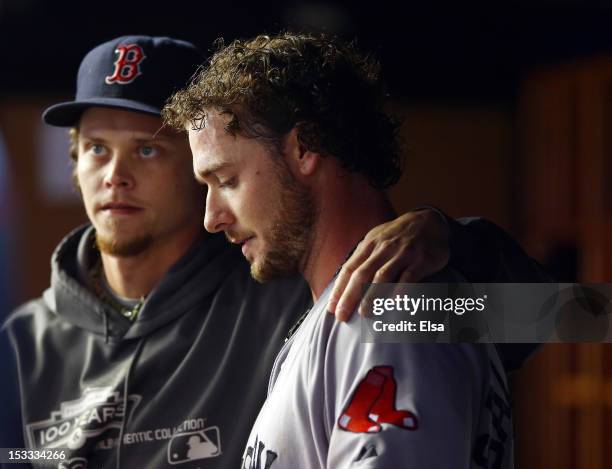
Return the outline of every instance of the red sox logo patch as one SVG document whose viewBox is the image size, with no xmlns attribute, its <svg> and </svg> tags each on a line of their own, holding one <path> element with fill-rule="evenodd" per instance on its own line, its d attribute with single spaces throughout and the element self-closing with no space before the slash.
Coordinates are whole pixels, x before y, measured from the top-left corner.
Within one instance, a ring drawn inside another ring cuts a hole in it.
<svg viewBox="0 0 612 469">
<path fill-rule="evenodd" d="M 140 64 L 146 57 L 142 48 L 142 47 L 136 44 L 130 44 L 128 45 L 121 45 L 116 48 L 115 53 L 119 54 L 117 59 L 114 63 L 115 68 L 113 74 L 105 78 L 105 82 L 110 85 L 114 83 L 121 84 L 126 84 L 130 83 L 142 73 L 140 69 Z"/>
<path fill-rule="evenodd" d="M 375 366 L 369 370 L 364 379 L 359 383 L 351 400 L 339 418 L 338 425 L 344 430 L 357 433 L 373 433 L 380 432 L 382 428 L 381 424 L 386 423 L 408 430 L 416 430 L 419 425 L 415 414 L 407 410 L 396 410 L 395 405 L 397 384 L 393 376 L 393 366 Z"/>
</svg>

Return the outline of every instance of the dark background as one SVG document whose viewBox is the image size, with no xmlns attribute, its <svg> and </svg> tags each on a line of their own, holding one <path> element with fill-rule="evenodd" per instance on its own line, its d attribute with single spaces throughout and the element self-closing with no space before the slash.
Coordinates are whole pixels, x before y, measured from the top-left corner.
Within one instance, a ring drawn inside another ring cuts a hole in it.
<svg viewBox="0 0 612 469">
<path fill-rule="evenodd" d="M 69 188 L 69 163 L 62 144 L 68 136 L 56 133 L 62 141 L 50 140 L 39 120 L 45 106 L 73 97 L 79 61 L 91 48 L 114 37 L 131 34 L 167 35 L 192 41 L 207 51 L 218 36 L 229 40 L 282 29 L 325 29 L 351 39 L 380 58 L 392 99 L 389 109 L 404 119 L 402 136 L 407 143 L 406 174 L 390 195 L 399 212 L 422 203 L 436 204 L 453 216 L 482 215 L 502 226 L 561 281 L 611 282 L 612 276 L 612 109 L 612 0 L 451 2 L 270 2 L 104 1 L 0 0 L 0 317 L 13 306 L 41 294 L 49 282 L 49 258 L 55 246 L 68 231 L 86 220 L 80 200 Z M 547 344 L 513 379 L 517 468 L 598 469 L 612 467 L 612 348 L 597 344 Z M 48 146 L 58 146 L 59 159 L 48 165 Z"/>
<path fill-rule="evenodd" d="M 164 1 L 157 3 L 145 1 L 86 2 L 82 1 L 0 0 L 0 93 L 71 93 L 79 61 L 93 46 L 119 35 L 132 34 L 168 35 L 190 40 L 208 50 L 215 38 L 248 37 L 260 32 L 274 32 L 289 25 L 324 28 L 348 37 L 358 37 L 360 46 L 376 53 L 382 61 L 394 96 L 403 98 L 472 99 L 512 102 L 516 95 L 517 82 L 522 72 L 534 65 L 559 62 L 609 51 L 612 47 L 612 2 L 589 0 L 562 1 L 528 0 L 479 3 L 463 2 L 300 2 Z"/>
</svg>

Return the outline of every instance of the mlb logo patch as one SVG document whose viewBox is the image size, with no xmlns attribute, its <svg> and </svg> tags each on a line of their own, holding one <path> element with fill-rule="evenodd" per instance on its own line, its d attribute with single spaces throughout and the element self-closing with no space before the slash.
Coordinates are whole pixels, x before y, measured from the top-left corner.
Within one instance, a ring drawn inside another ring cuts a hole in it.
<svg viewBox="0 0 612 469">
<path fill-rule="evenodd" d="M 219 428 L 215 426 L 196 431 L 175 434 L 170 441 L 168 448 L 168 462 L 173 465 L 209 458 L 216 457 L 221 454 L 221 449 Z"/>
</svg>

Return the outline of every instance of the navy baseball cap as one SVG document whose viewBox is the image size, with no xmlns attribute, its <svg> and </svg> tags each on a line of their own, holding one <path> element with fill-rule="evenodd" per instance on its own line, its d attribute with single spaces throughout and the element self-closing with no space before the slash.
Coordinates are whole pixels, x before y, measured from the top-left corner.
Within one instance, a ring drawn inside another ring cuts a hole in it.
<svg viewBox="0 0 612 469">
<path fill-rule="evenodd" d="M 123 36 L 97 46 L 86 55 L 80 65 L 77 78 L 76 100 L 53 105 L 43 112 L 43 121 L 51 126 L 68 127 L 76 125 L 85 109 L 93 106 L 108 107 L 140 112 L 159 116 L 166 101 L 175 92 L 186 86 L 204 58 L 200 50 L 191 43 L 166 37 L 132 36 Z"/>
</svg>

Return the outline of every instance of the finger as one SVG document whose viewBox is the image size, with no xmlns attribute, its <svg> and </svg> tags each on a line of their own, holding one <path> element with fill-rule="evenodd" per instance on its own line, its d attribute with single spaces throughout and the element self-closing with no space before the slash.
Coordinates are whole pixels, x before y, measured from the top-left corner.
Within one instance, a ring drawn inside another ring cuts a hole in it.
<svg viewBox="0 0 612 469">
<path fill-rule="evenodd" d="M 359 304 L 358 311 L 359 315 L 363 317 L 369 316 L 369 314 L 372 310 L 372 306 L 374 299 L 376 296 L 376 290 L 373 286 L 369 286 L 365 292 L 364 291 L 363 297 Z"/>
<path fill-rule="evenodd" d="M 396 282 L 401 273 L 406 270 L 412 270 L 421 263 L 423 255 L 419 250 L 415 248 L 413 244 L 409 244 L 402 247 L 376 271 L 372 283 L 389 283 Z"/>
<path fill-rule="evenodd" d="M 379 248 L 359 267 L 352 273 L 347 284 L 341 293 L 337 302 L 335 315 L 337 319 L 343 321 L 347 320 L 357 307 L 363 294 L 364 287 L 367 283 L 371 283 L 377 270 L 384 264 L 389 255 L 383 248 Z"/>
<path fill-rule="evenodd" d="M 361 267 L 351 275 L 350 279 L 338 302 L 336 309 L 336 319 L 340 321 L 344 321 L 348 320 L 354 311 L 362 296 L 363 292 L 363 286 L 367 279 L 371 278 L 371 274 L 367 272 Z"/>
<path fill-rule="evenodd" d="M 397 282 L 402 272 L 412 269 L 414 264 L 413 258 L 410 254 L 402 253 L 404 254 L 399 254 L 392 258 L 377 270 L 371 282 L 373 284 L 380 284 Z M 380 289 L 376 289 L 371 286 L 363 293 L 363 297 L 359 304 L 358 311 L 361 316 L 365 316 L 370 309 L 375 295 L 375 291 L 380 292 Z"/>
<path fill-rule="evenodd" d="M 400 294 L 404 294 L 406 289 L 404 285 L 397 283 L 386 283 L 388 284 L 369 285 L 359 306 L 359 314 L 363 317 L 372 317 L 374 309 L 373 306 L 375 302 L 375 299 L 380 299 L 385 300 L 390 298 L 394 298 Z"/>
<path fill-rule="evenodd" d="M 331 314 L 335 314 L 338 302 L 346 288 L 354 271 L 367 260 L 375 245 L 368 243 L 359 243 L 357 247 L 349 259 L 345 262 L 336 278 L 326 309 Z"/>
</svg>

